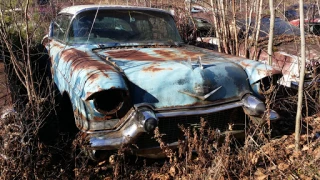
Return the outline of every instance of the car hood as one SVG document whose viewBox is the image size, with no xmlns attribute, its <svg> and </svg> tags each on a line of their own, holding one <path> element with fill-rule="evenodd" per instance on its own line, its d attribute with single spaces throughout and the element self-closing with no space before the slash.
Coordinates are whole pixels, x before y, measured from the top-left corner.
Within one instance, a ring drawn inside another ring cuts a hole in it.
<svg viewBox="0 0 320 180">
<path fill-rule="evenodd" d="M 250 92 L 250 83 L 246 72 L 240 65 L 231 61 L 224 59 L 218 59 L 213 56 L 209 50 L 188 46 L 181 48 L 172 48 L 162 47 L 142 48 L 120 49 L 114 50 L 106 49 L 96 51 L 96 54 L 110 63 L 114 64 L 123 74 L 127 81 L 131 96 L 134 104 L 147 103 L 153 105 L 156 109 L 167 108 L 195 106 L 224 103 L 239 100 L 245 94 Z"/>
</svg>

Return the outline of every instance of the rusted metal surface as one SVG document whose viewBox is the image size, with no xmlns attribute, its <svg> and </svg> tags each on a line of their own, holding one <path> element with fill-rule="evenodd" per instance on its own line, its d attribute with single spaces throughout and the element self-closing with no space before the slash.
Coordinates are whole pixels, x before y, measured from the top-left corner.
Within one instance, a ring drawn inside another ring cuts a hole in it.
<svg viewBox="0 0 320 180">
<path fill-rule="evenodd" d="M 163 68 L 156 67 L 160 65 L 154 64 L 153 64 L 148 67 L 143 68 L 142 71 L 150 72 L 154 73 L 154 72 L 169 71 L 173 69 L 171 68 L 166 68 L 168 69 Z"/>
<path fill-rule="evenodd" d="M 299 81 L 299 70 L 300 44 L 299 39 L 295 40 L 293 36 L 289 42 L 287 37 L 286 40 L 276 46 L 275 47 L 275 51 L 272 56 L 272 65 L 278 69 L 280 69 L 283 76 L 280 82 L 281 84 L 291 88 L 292 83 L 295 83 Z M 315 36 L 307 36 L 306 51 L 306 65 L 309 70 L 307 73 L 307 76 L 311 77 L 314 72 L 311 71 L 318 69 L 320 60 L 319 47 L 318 43 L 320 39 Z M 258 55 L 257 59 L 261 62 L 268 63 L 268 56 L 267 51 L 265 47 L 259 47 L 258 50 Z M 243 48 L 239 48 L 242 50 L 240 53 L 244 55 Z M 253 47 L 250 51 L 253 55 Z"/>
<path fill-rule="evenodd" d="M 91 146 L 95 149 L 117 149 L 123 144 L 133 143 L 135 139 L 143 133 L 147 132 L 155 126 L 158 121 L 157 116 L 182 116 L 195 114 L 200 115 L 209 112 L 216 112 L 241 106 L 248 94 L 256 95 L 260 89 L 252 89 L 252 85 L 266 77 L 281 73 L 277 69 L 259 62 L 243 58 L 218 53 L 210 50 L 182 44 L 180 37 L 172 31 L 173 36 L 167 37 L 162 41 L 158 39 L 153 43 L 143 41 L 131 42 L 115 42 L 109 38 L 101 39 L 96 38 L 99 44 L 89 40 L 70 43 L 57 41 L 52 36 L 46 45 L 51 61 L 51 68 L 54 81 L 61 93 L 66 93 L 70 98 L 74 111 L 77 127 L 83 131 L 92 135 L 88 136 Z M 96 6 L 83 6 L 63 10 L 62 13 L 69 12 L 77 14 L 86 10 L 100 9 Z M 162 10 L 154 10 L 147 7 L 148 11 L 153 11 L 152 18 L 158 13 L 160 18 L 164 15 Z M 105 7 L 100 10 L 109 9 L 130 10 L 134 7 Z M 162 20 L 173 21 L 171 15 Z M 137 19 L 129 18 L 130 24 L 134 23 Z M 247 106 L 253 112 L 255 107 Z M 141 7 L 134 10 L 140 11 Z M 174 40 L 178 42 L 170 42 Z"/>
<path fill-rule="evenodd" d="M 109 57 L 111 57 L 115 59 L 136 60 L 141 61 L 171 61 L 169 60 L 181 61 L 185 60 L 189 58 L 197 58 L 203 56 L 204 54 L 193 51 L 188 51 L 182 48 L 177 50 L 176 48 L 140 48 L 142 49 L 121 50 L 114 50 L 106 51 L 104 54 Z"/>
<path fill-rule="evenodd" d="M 205 89 L 209 91 L 221 86 L 223 88 L 218 91 L 210 99 L 216 101 L 221 101 L 238 97 L 239 98 L 245 92 L 249 92 L 249 86 L 255 83 L 262 78 L 273 75 L 281 74 L 280 70 L 269 66 L 265 64 L 240 57 L 236 57 L 211 51 L 212 50 L 203 49 L 192 46 L 182 46 L 184 47 L 166 48 L 135 48 L 129 51 L 120 49 L 118 50 L 102 50 L 96 53 L 104 57 L 112 63 L 116 64 L 126 75 L 129 80 L 130 87 L 138 96 L 133 97 L 134 104 L 146 102 L 151 104 L 158 108 L 163 108 L 183 106 L 188 106 L 205 103 L 187 95 L 186 94 L 194 93 L 197 94 L 197 86 L 202 90 L 200 92 L 204 93 Z M 169 98 L 163 99 L 164 94 L 172 94 L 173 99 Z M 170 87 L 163 89 L 161 84 L 170 84 Z M 152 79 L 151 81 L 147 78 L 143 78 L 151 75 Z M 203 70 L 201 66 L 207 67 Z M 142 60 L 137 59 L 142 56 Z M 190 92 L 188 93 L 178 93 L 180 92 Z M 200 61 L 202 65 L 197 64 Z M 245 81 L 239 79 L 246 79 Z"/>
</svg>

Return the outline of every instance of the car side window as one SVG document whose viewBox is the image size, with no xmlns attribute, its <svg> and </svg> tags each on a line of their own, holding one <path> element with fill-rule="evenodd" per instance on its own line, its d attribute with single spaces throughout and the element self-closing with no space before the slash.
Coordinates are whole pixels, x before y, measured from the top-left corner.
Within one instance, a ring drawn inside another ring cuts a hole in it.
<svg viewBox="0 0 320 180">
<path fill-rule="evenodd" d="M 59 15 L 53 22 L 53 38 L 60 41 L 64 41 L 65 36 L 67 32 L 69 24 L 70 24 L 71 16 L 67 15 Z"/>
</svg>

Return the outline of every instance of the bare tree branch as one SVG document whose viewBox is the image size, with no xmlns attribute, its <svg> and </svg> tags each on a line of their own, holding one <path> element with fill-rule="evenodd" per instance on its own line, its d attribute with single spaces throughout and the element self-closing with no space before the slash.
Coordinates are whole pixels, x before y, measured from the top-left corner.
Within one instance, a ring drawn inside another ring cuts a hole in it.
<svg viewBox="0 0 320 180">
<path fill-rule="evenodd" d="M 273 46 L 274 29 L 275 13 L 274 3 L 273 1 L 275 0 L 269 0 L 270 12 L 270 26 L 269 33 L 268 50 L 268 61 L 269 65 L 272 65 L 272 60 L 273 48 L 272 50 Z"/>
<path fill-rule="evenodd" d="M 303 0 L 299 0 L 300 21 L 300 25 L 301 43 L 301 58 L 300 75 L 299 80 L 298 97 L 298 101 L 296 118 L 295 131 L 295 150 L 298 151 L 299 151 L 300 147 L 300 136 L 301 116 L 302 111 L 303 93 L 304 80 L 305 72 L 306 57 L 305 52 L 305 39 L 304 20 L 304 15 Z"/>
</svg>

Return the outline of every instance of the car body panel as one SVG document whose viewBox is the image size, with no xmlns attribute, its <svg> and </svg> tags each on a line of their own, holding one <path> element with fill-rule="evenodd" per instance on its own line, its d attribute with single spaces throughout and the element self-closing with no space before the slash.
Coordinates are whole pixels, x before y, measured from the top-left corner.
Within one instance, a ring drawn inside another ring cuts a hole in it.
<svg viewBox="0 0 320 180">
<path fill-rule="evenodd" d="M 77 127 L 85 133 L 92 149 L 107 150 L 119 148 L 121 145 L 134 143 L 140 137 L 147 136 L 146 132 L 152 132 L 153 128 L 158 125 L 165 129 L 170 128 L 169 124 L 184 123 L 188 125 L 192 122 L 198 123 L 201 116 L 208 116 L 212 125 L 220 118 L 219 123 L 223 129 L 234 120 L 244 122 L 247 116 L 256 116 L 260 119 L 265 120 L 264 111 L 259 110 L 258 106 L 264 110 L 265 106 L 262 101 L 257 98 L 257 85 L 264 78 L 282 73 L 278 70 L 262 63 L 239 57 L 230 56 L 205 49 L 183 44 L 179 35 L 176 35 L 176 27 L 172 25 L 173 19 L 170 14 L 162 10 L 148 8 L 113 6 L 78 6 L 61 10 L 60 15 L 72 15 L 70 24 L 76 21 L 77 14 L 88 11 L 93 15 L 93 10 L 103 11 L 108 9 L 108 15 L 115 16 L 109 11 L 118 10 L 118 14 L 125 14 L 126 18 L 122 23 L 114 26 L 116 30 L 131 29 L 125 26 L 126 21 L 135 29 L 134 24 L 143 18 L 138 12 L 150 13 L 152 18 L 165 16 L 169 22 L 167 35 L 169 40 L 158 39 L 153 41 L 140 41 L 112 40 L 108 41 L 102 38 L 91 39 L 91 28 L 86 41 L 71 41 L 67 34 L 62 40 L 52 34 L 61 31 L 70 35 L 71 25 L 66 29 L 53 21 L 48 38 L 45 44 L 51 59 L 50 63 L 53 79 L 60 92 L 68 95 L 72 104 Z M 118 100 L 111 112 L 100 109 L 102 103 L 104 109 Z M 103 22 L 100 17 L 99 22 L 111 23 L 108 18 Z M 135 15 L 132 10 L 138 15 L 131 17 Z M 100 43 L 95 43 L 96 39 Z"/>
<path fill-rule="evenodd" d="M 246 79 L 246 74 L 241 67 L 233 63 L 210 58 L 211 54 L 199 48 L 195 48 L 190 46 L 179 48 L 141 48 L 121 50 L 113 50 L 100 52 L 101 55 L 108 57 L 109 61 L 114 63 L 121 68 L 130 82 L 130 86 L 133 94 L 138 94 L 133 98 L 134 104 L 146 102 L 155 106 L 155 108 L 163 108 L 181 106 L 190 106 L 196 104 L 206 104 L 211 103 L 187 95 L 181 92 L 188 92 L 192 94 L 204 95 L 221 86 L 222 88 L 207 99 L 209 101 L 218 101 L 239 100 L 242 95 L 250 91 L 248 82 Z"/>
</svg>

